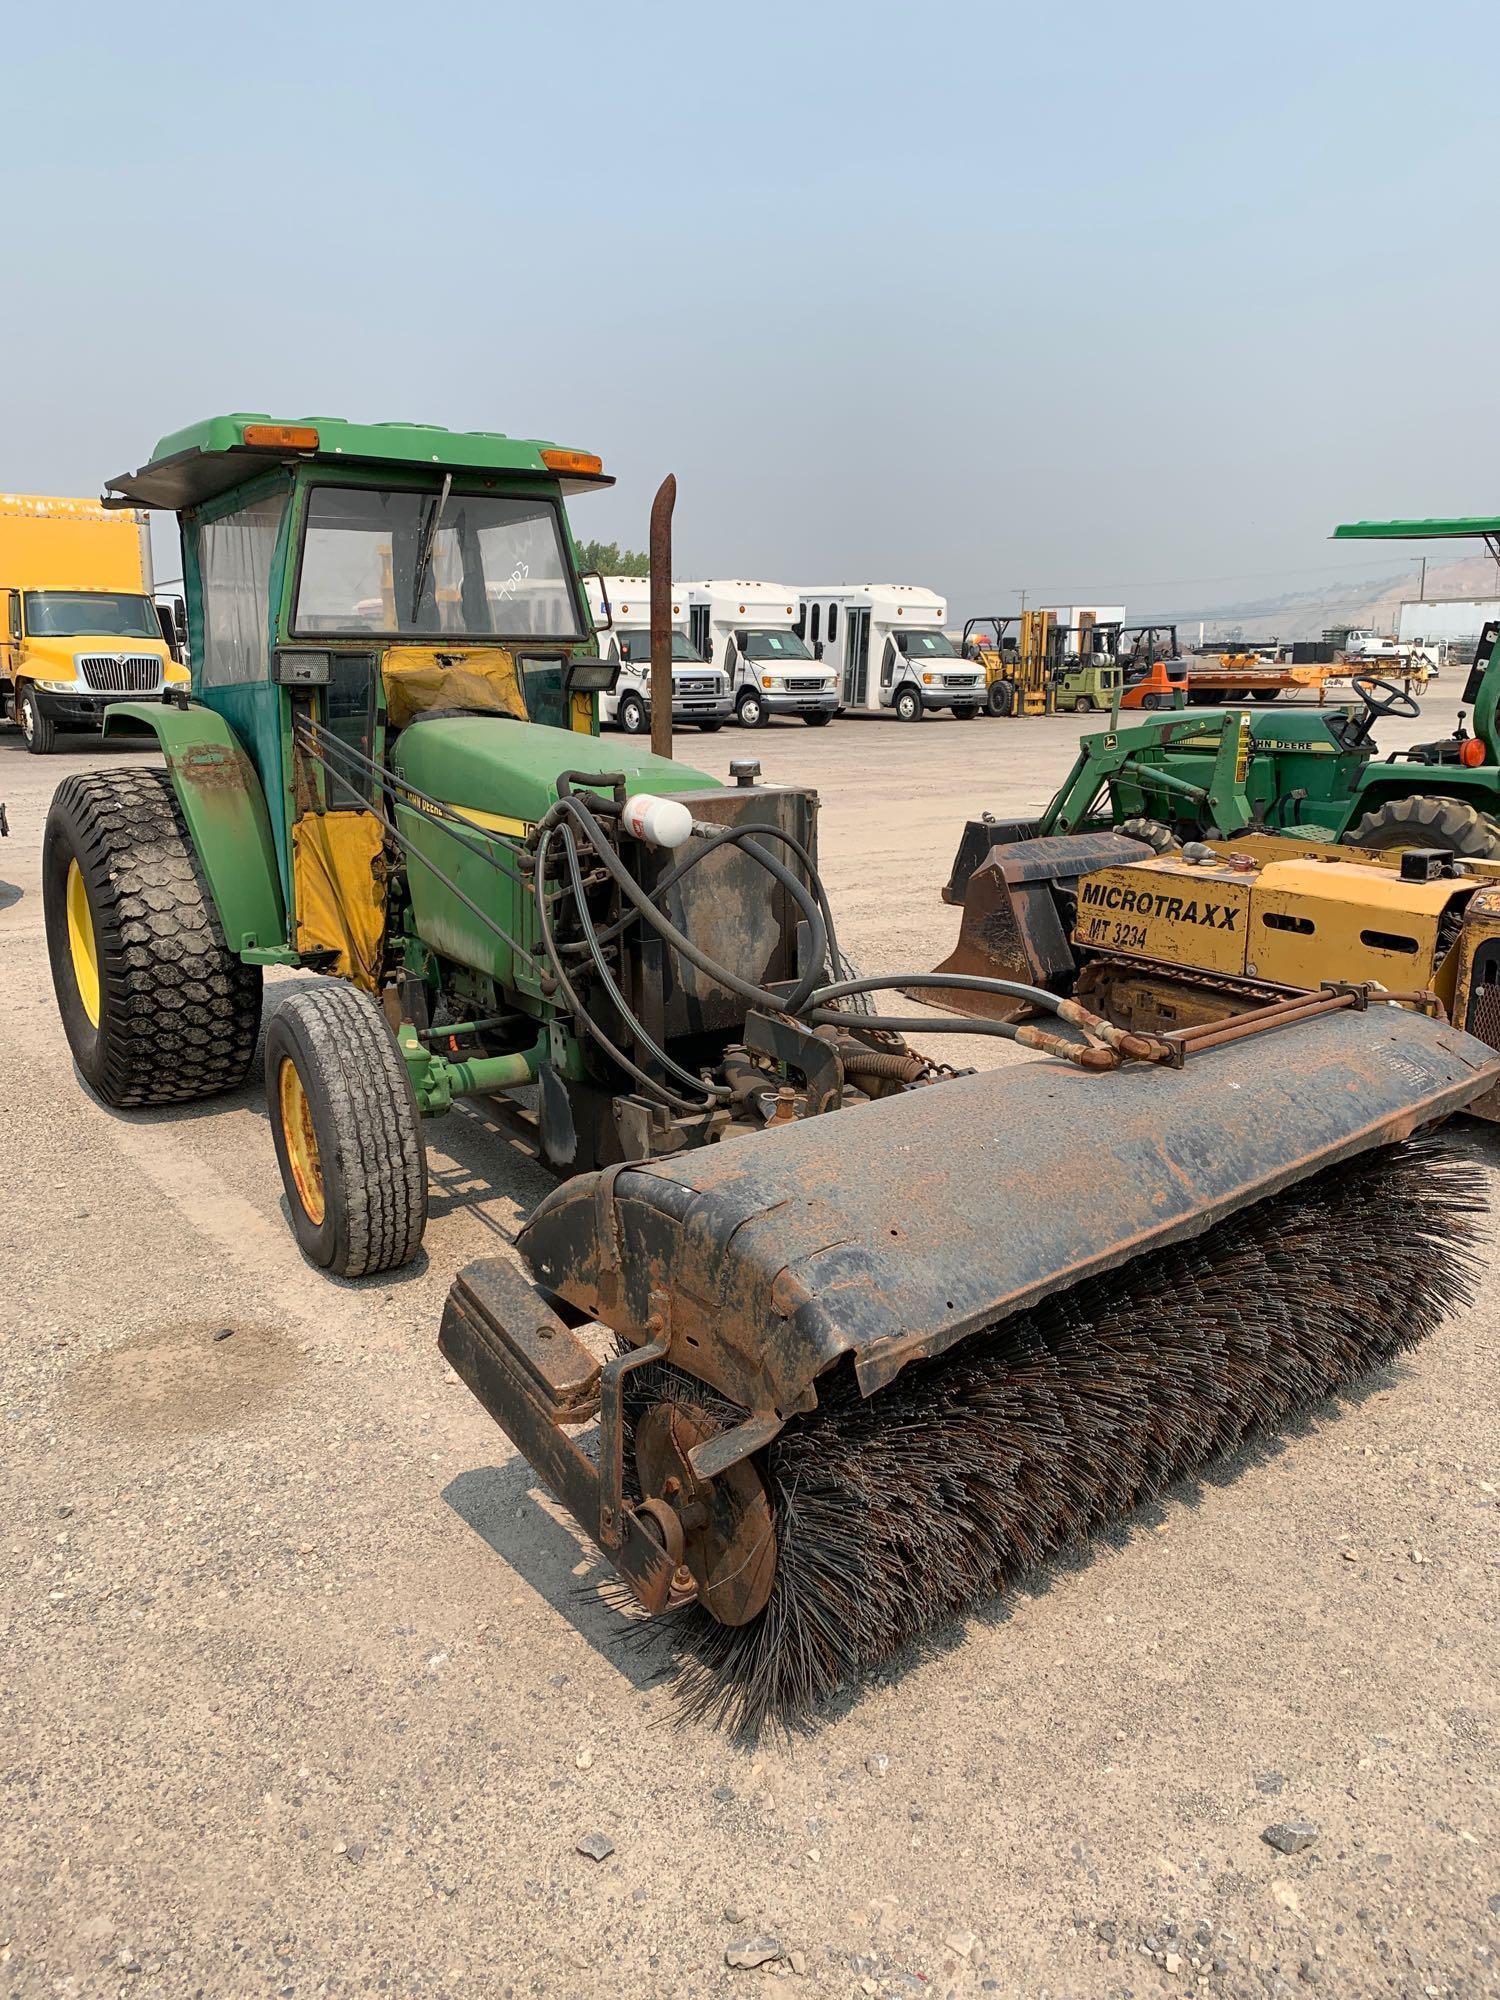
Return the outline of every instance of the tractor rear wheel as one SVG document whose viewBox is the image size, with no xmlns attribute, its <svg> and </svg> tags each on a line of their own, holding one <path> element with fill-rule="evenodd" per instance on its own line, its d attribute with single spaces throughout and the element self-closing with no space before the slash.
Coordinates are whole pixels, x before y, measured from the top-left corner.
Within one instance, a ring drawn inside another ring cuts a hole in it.
<svg viewBox="0 0 1500 2000">
<path fill-rule="evenodd" d="M 1361 819 L 1345 837 L 1347 844 L 1371 850 L 1385 850 L 1402 847 L 1436 848 L 1464 858 L 1500 858 L 1500 826 L 1467 803 L 1439 796 L 1416 795 L 1385 802 Z"/>
<path fill-rule="evenodd" d="M 292 996 L 269 1020 L 266 1039 L 266 1089 L 270 1120 L 294 1232 L 307 1259 L 337 1276 L 351 1278 L 403 1267 L 418 1253 L 427 1219 L 427 1170 L 420 1116 L 405 1063 L 378 1004 L 371 997 L 341 980 L 326 978 Z"/>
<path fill-rule="evenodd" d="M 1159 855 L 1163 855 L 1180 851 L 1182 843 L 1175 833 L 1164 823 L 1152 818 L 1136 817 L 1122 821 L 1115 830 L 1121 835 L 1143 842 Z"/>
<path fill-rule="evenodd" d="M 134 769 L 71 776 L 57 789 L 49 811 L 43 846 L 43 898 L 50 963 L 59 1011 L 74 1060 L 87 1083 L 112 1107 L 139 1107 L 196 1101 L 239 1086 L 251 1067 L 259 1031 L 262 978 L 260 967 L 244 965 L 226 944 L 217 913 L 198 876 L 192 841 L 169 779 L 163 772 Z"/>
</svg>

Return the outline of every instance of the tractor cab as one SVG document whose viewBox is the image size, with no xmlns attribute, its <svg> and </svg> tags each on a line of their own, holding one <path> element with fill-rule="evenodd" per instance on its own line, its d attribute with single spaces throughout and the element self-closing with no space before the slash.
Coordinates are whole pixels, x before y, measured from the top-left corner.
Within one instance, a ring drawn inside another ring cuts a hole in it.
<svg viewBox="0 0 1500 2000">
<path fill-rule="evenodd" d="M 566 495 L 613 484 L 595 455 L 531 440 L 400 424 L 361 425 L 327 419 L 286 422 L 242 414 L 212 419 L 162 439 L 148 465 L 109 482 L 106 505 L 170 509 L 180 518 L 194 703 L 222 717 L 259 779 L 285 907 L 301 911 L 316 904 L 315 877 L 365 872 L 379 850 L 379 774 L 400 759 L 394 741 L 425 716 L 465 714 L 597 736 L 597 699 L 618 668 L 600 660 L 563 503 Z M 109 711 L 106 728 L 140 728 L 130 705 Z"/>
</svg>

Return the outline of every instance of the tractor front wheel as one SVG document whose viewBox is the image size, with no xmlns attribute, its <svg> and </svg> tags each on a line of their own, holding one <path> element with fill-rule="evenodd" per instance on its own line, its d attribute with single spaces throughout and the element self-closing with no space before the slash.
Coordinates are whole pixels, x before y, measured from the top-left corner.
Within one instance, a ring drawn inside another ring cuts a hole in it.
<svg viewBox="0 0 1500 2000">
<path fill-rule="evenodd" d="M 216 911 L 199 880 L 191 839 L 169 779 L 163 772 L 133 769 L 71 776 L 56 791 L 47 817 L 42 860 L 43 901 L 50 963 L 57 1002 L 73 1058 L 87 1083 L 112 1107 L 139 1107 L 196 1101 L 239 1086 L 251 1066 L 259 1030 L 262 974 L 228 949 Z"/>
<path fill-rule="evenodd" d="M 1385 802 L 1362 818 L 1345 837 L 1347 844 L 1370 850 L 1384 850 L 1406 847 L 1437 848 L 1459 857 L 1473 859 L 1500 858 L 1500 827 L 1469 804 L 1439 796 L 1416 795 Z"/>
<path fill-rule="evenodd" d="M 266 1093 L 273 1135 L 294 1232 L 309 1261 L 339 1277 L 352 1278 L 400 1268 L 410 1262 L 420 1247 L 427 1216 L 427 1166 L 419 1113 L 405 1062 L 375 1000 L 343 981 L 327 978 L 294 995 L 269 1019 L 266 1038 Z"/>
<path fill-rule="evenodd" d="M 1007 717 L 1012 714 L 1014 705 L 1014 691 L 1011 683 L 1002 680 L 994 682 L 988 690 L 987 705 L 990 714 L 999 717 Z"/>
<path fill-rule="evenodd" d="M 410 1077 L 384 1015 L 370 996 L 341 980 L 323 978 L 279 1007 L 266 1025 L 266 1102 L 295 1237 L 308 1261 L 340 1278 L 362 1278 L 377 1270 L 399 1270 L 416 1256 L 428 1218 L 428 1159 Z"/>
</svg>

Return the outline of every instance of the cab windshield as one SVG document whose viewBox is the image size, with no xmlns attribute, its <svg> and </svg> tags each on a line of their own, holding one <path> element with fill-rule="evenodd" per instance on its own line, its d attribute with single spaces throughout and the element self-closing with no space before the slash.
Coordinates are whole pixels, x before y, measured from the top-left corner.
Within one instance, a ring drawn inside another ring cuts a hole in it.
<svg viewBox="0 0 1500 2000">
<path fill-rule="evenodd" d="M 557 507 L 552 501 L 464 493 L 320 486 L 308 493 L 293 625 L 299 635 L 347 633 L 407 637 L 441 636 L 582 638 Z"/>
<path fill-rule="evenodd" d="M 760 630 L 748 630 L 742 634 L 740 649 L 744 657 L 751 660 L 809 660 L 813 657 L 801 639 L 789 630 Z"/>
<path fill-rule="evenodd" d="M 33 637 L 116 637 L 160 640 L 163 635 L 153 600 L 142 595 L 127 593 L 46 591 L 24 593 L 25 630 Z"/>
<path fill-rule="evenodd" d="M 903 652 L 910 658 L 956 657 L 955 648 L 943 632 L 903 631 L 897 635 L 898 644 Z"/>
<path fill-rule="evenodd" d="M 627 663 L 641 665 L 650 663 L 650 637 L 648 629 L 628 629 L 617 632 L 621 661 Z M 674 663 L 705 664 L 685 633 L 673 630 L 670 659 Z"/>
</svg>

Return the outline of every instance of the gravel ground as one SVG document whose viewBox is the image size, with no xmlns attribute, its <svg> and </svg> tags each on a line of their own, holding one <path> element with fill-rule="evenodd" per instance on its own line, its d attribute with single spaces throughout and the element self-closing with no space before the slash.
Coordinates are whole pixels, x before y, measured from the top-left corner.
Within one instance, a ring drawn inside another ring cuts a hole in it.
<svg viewBox="0 0 1500 2000">
<path fill-rule="evenodd" d="M 1493 1995 L 1500 1889 L 1495 1859 L 1496 1286 L 1409 1360 L 1268 1448 L 1179 1489 L 1092 1550 L 951 1628 L 792 1747 L 740 1752 L 706 1728 L 682 1726 L 594 1561 L 435 1350 L 446 1287 L 466 1258 L 500 1249 L 547 1182 L 468 1111 L 432 1127 L 433 1215 L 422 1260 L 392 1283 L 330 1284 L 302 1263 L 289 1233 L 259 1088 L 186 1113 L 111 1114 L 79 1088 L 51 1004 L 37 876 L 48 795 L 66 772 L 141 755 L 79 738 L 45 761 L 3 733 L 0 774 L 14 835 L 0 851 L 7 1339 L 0 1353 L 5 1533 L 0 1538 L 0 1994 L 37 1995 L 845 1995 Z M 775 726 L 753 741 L 769 776 L 819 785 L 826 870 L 850 952 L 867 968 L 929 964 L 952 944 L 957 916 L 936 899 L 966 814 L 1040 805 L 1068 766 L 1074 722 Z M 682 746 L 713 770 L 750 746 L 729 733 Z M 1488 1131 L 1453 1134 L 1483 1181 L 1500 1158 Z M 1314 1843 L 1282 1854 L 1263 1829 L 1312 1824 Z M 1452 726 L 1436 702 L 1386 746 Z M 973 1059 L 973 1045 L 933 1036 L 933 1049 Z"/>
</svg>

